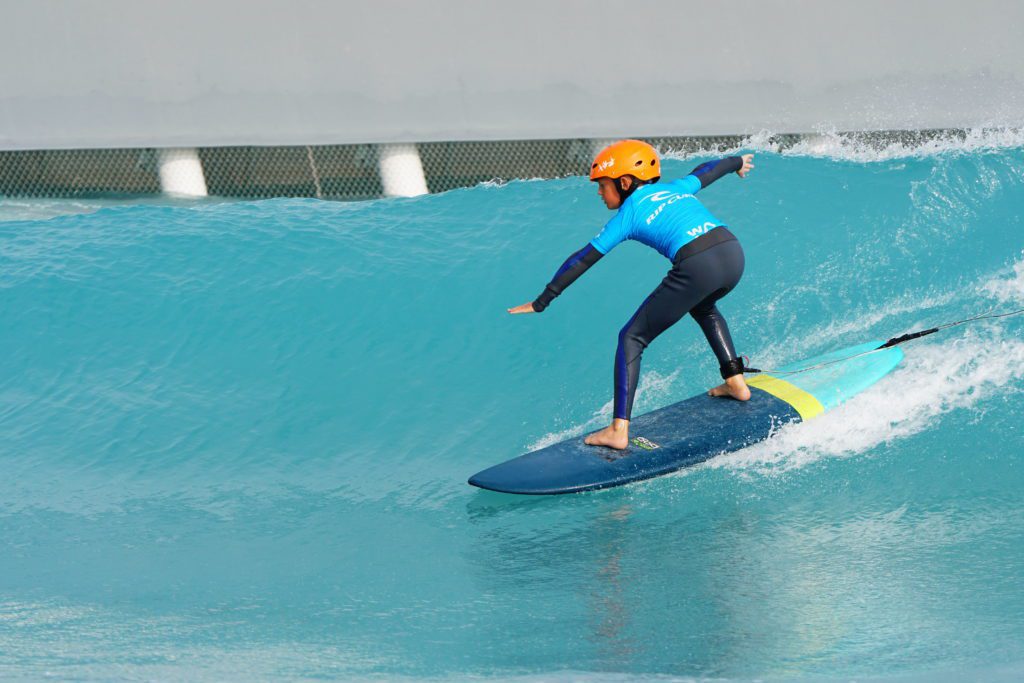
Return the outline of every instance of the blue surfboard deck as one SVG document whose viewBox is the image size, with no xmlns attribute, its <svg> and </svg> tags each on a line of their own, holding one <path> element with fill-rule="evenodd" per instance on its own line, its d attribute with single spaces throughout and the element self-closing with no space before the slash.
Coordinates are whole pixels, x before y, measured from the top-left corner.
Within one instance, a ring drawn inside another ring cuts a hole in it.
<svg viewBox="0 0 1024 683">
<path fill-rule="evenodd" d="M 499 492 L 538 495 L 570 493 L 611 487 L 666 474 L 766 439 L 786 424 L 809 419 L 844 402 L 888 374 L 904 357 L 899 347 L 875 351 L 882 342 L 873 341 L 781 367 L 775 373 L 747 376 L 752 396 L 748 402 L 699 395 L 634 418 L 630 424 L 631 444 L 624 450 L 587 446 L 580 436 L 534 451 L 481 471 L 468 479 L 471 485 Z"/>
</svg>

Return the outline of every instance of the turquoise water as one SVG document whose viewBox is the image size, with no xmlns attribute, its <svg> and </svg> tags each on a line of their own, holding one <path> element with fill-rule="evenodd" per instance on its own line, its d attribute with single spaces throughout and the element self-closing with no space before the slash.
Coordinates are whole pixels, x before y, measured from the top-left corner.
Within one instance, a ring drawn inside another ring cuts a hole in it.
<svg viewBox="0 0 1024 683">
<path fill-rule="evenodd" d="M 483 186 L 428 197 L 346 204 L 301 199 L 174 206 L 0 206 L 0 673 L 12 678 L 151 679 L 348 678 L 574 680 L 688 679 L 1017 679 L 1024 675 L 1024 408 L 1024 344 L 1021 318 L 957 328 L 906 346 L 907 360 L 893 374 L 840 409 L 701 467 L 624 488 L 574 496 L 523 499 L 478 491 L 464 482 L 475 470 L 603 424 L 609 419 L 615 333 L 668 267 L 665 259 L 635 243 L 618 248 L 541 315 L 511 317 L 504 309 L 534 298 L 566 255 L 583 245 L 609 216 L 588 181 L 570 178 Z M 701 196 L 738 233 L 748 255 L 745 279 L 723 304 L 741 351 L 765 367 L 997 308 L 1020 308 L 1024 299 L 1024 145 L 1011 131 L 882 150 L 832 139 L 780 153 L 762 144 L 750 179 L 725 178 Z M 683 320 L 646 353 L 638 413 L 687 397 L 715 383 L 718 369 L 695 324 Z M 703 157 L 666 161 L 666 176 L 682 175 Z"/>
</svg>

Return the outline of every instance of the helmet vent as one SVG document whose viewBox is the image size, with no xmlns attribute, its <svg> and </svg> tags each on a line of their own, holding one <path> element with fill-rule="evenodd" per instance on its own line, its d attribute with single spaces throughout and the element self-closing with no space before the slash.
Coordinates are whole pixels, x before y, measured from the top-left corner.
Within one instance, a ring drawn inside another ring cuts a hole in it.
<svg viewBox="0 0 1024 683">
<path fill-rule="evenodd" d="M 642 160 L 639 160 L 633 165 L 638 166 L 642 165 Z"/>
</svg>

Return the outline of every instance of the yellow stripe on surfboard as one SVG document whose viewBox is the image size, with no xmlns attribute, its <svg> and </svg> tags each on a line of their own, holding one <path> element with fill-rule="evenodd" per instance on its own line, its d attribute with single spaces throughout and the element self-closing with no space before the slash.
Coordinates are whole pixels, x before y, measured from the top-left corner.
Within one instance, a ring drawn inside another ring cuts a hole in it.
<svg viewBox="0 0 1024 683">
<path fill-rule="evenodd" d="M 825 411 L 824 407 L 816 397 L 800 388 L 784 380 L 765 374 L 760 374 L 747 380 L 747 384 L 760 389 L 784 401 L 793 407 L 799 414 L 801 419 L 805 421 Z"/>
</svg>

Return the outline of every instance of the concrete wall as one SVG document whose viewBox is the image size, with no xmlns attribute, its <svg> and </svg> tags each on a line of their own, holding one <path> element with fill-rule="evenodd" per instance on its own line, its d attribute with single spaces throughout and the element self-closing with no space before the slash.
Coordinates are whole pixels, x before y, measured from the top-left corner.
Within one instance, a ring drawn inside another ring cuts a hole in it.
<svg viewBox="0 0 1024 683">
<path fill-rule="evenodd" d="M 927 0 L 836 2 L 801 0 L 659 1 L 555 0 L 502 3 L 467 0 L 341 2 L 322 0 L 177 0 L 173 2 L 0 0 L 0 149 L 360 143 L 364 142 L 732 134 L 757 131 L 798 132 L 820 129 L 902 129 L 1024 124 L 1024 2 Z"/>
</svg>

